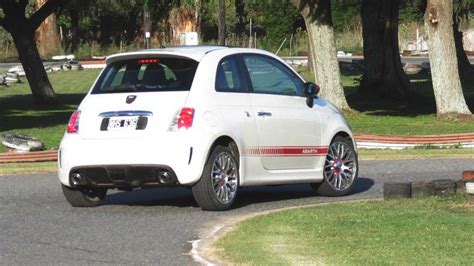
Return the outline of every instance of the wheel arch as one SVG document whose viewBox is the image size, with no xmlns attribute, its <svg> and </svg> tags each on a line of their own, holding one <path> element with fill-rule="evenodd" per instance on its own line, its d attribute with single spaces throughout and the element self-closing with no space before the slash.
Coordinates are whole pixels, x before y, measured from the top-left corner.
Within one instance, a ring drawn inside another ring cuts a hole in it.
<svg viewBox="0 0 474 266">
<path fill-rule="evenodd" d="M 331 143 L 337 137 L 342 137 L 350 141 L 351 141 L 352 144 L 355 150 L 357 151 L 357 147 L 356 142 L 353 136 L 347 132 L 342 130 L 337 132 L 333 135 L 333 136 L 330 142 Z"/>
<path fill-rule="evenodd" d="M 208 155 L 207 153 L 206 161 L 208 160 L 211 153 L 213 149 L 217 146 L 225 146 L 230 148 L 234 156 L 238 161 L 238 162 L 240 166 L 240 150 L 237 143 L 234 138 L 231 137 L 227 135 L 222 135 L 215 139 L 210 146 L 208 150 Z"/>
</svg>

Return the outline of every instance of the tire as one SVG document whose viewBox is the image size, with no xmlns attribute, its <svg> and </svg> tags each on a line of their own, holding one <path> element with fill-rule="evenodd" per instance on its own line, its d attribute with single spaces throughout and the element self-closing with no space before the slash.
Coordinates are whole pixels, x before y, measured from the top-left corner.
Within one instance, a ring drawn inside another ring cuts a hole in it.
<svg viewBox="0 0 474 266">
<path fill-rule="evenodd" d="M 100 205 L 105 197 L 108 189 L 90 189 L 92 188 L 77 189 L 69 187 L 62 185 L 62 190 L 64 195 L 66 199 L 70 204 L 71 206 L 76 207 L 95 207 Z"/>
<path fill-rule="evenodd" d="M 193 195 L 197 203 L 203 210 L 218 211 L 227 210 L 232 205 L 236 198 L 239 184 L 239 164 L 229 147 L 221 146 L 216 146 L 212 151 L 205 165 L 201 178 L 192 188 Z"/>
<path fill-rule="evenodd" d="M 311 184 L 313 188 L 319 195 L 332 197 L 337 196 L 345 196 L 352 192 L 358 176 L 358 158 L 351 140 L 337 135 L 330 144 L 324 165 L 323 174 L 324 179 L 321 183 Z"/>
</svg>

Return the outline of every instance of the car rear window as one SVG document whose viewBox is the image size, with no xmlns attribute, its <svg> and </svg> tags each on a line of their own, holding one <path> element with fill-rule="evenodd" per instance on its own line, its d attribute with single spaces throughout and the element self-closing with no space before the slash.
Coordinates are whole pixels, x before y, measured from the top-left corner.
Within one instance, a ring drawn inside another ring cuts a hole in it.
<svg viewBox="0 0 474 266">
<path fill-rule="evenodd" d="M 197 68 L 198 62 L 190 59 L 173 57 L 157 57 L 153 58 L 148 58 L 119 61 L 108 65 L 101 75 L 92 92 L 93 94 L 136 92 L 180 91 L 189 91 Z"/>
</svg>

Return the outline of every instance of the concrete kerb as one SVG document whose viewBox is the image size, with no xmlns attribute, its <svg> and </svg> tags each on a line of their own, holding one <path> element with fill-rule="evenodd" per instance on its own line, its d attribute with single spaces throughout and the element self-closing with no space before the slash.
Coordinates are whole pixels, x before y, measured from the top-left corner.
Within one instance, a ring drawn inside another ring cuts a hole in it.
<svg viewBox="0 0 474 266">
<path fill-rule="evenodd" d="M 195 240 L 190 241 L 192 247 L 188 255 L 191 256 L 194 261 L 203 265 L 230 265 L 230 262 L 225 261 L 216 254 L 218 252 L 213 245 L 216 241 L 234 230 L 236 225 L 242 221 L 278 212 L 296 209 L 308 208 L 318 206 L 333 204 L 353 202 L 382 201 L 382 199 L 377 199 L 352 200 L 347 200 L 309 204 L 305 205 L 288 207 L 264 211 L 255 213 L 223 217 L 217 221 L 210 222 L 201 229 L 200 238 Z"/>
</svg>

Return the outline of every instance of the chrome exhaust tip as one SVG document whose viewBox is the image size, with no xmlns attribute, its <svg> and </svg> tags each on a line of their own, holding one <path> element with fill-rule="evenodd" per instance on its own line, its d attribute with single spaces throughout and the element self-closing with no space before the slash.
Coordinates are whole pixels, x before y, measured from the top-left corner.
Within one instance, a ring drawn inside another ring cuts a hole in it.
<svg viewBox="0 0 474 266">
<path fill-rule="evenodd" d="M 71 174 L 71 181 L 72 185 L 77 186 L 84 185 L 85 183 L 85 178 L 80 174 L 76 172 Z"/>
<path fill-rule="evenodd" d="M 167 171 L 160 171 L 158 175 L 158 181 L 163 184 L 168 184 L 173 182 L 173 179 L 171 174 Z"/>
</svg>

